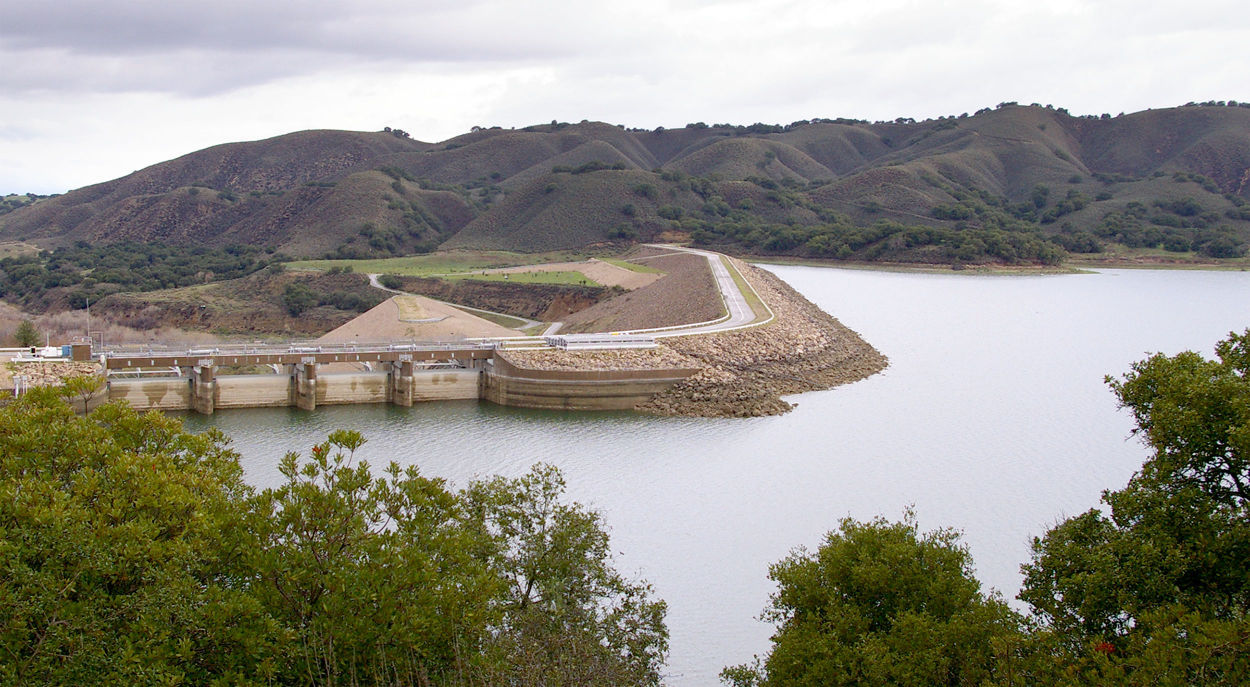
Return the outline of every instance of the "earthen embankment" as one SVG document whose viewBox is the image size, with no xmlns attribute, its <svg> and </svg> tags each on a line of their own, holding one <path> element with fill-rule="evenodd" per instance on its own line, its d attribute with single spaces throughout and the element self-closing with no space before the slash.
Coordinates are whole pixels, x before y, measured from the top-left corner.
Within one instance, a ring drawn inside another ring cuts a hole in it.
<svg viewBox="0 0 1250 687">
<path fill-rule="evenodd" d="M 509 351 L 504 354 L 515 363 L 528 368 L 550 370 L 623 370 L 671 367 L 696 368 L 700 371 L 636 407 L 641 411 L 669 416 L 748 417 L 782 414 L 794 407 L 781 396 L 831 388 L 863 379 L 885 369 L 888 359 L 853 332 L 768 271 L 734 260 L 734 265 L 772 311 L 774 318 L 767 324 L 713 334 L 667 337 L 657 349 L 613 351 Z"/>
<path fill-rule="evenodd" d="M 827 389 L 864 379 L 886 368 L 889 360 L 847 327 L 767 271 L 735 260 L 734 264 L 772 310 L 776 319 L 765 325 L 716 334 L 669 338 L 664 345 L 701 363 L 703 371 L 679 383 L 640 406 L 639 410 L 664 415 L 726 417 L 746 417 L 782 414 L 794 407 L 780 396 Z"/>
</svg>

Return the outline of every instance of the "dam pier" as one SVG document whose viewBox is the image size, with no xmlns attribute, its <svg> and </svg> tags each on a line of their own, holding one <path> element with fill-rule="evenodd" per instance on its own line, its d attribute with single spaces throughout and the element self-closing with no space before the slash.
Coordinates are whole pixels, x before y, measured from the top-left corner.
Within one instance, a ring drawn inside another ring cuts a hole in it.
<svg viewBox="0 0 1250 687">
<path fill-rule="evenodd" d="M 107 381 L 98 401 L 122 399 L 138 410 L 189 410 L 204 414 L 230 408 L 293 407 L 314 411 L 319 406 L 364 403 L 390 403 L 402 406 L 431 401 L 481 400 L 512 407 L 578 410 L 630 410 L 699 370 L 691 368 L 608 370 L 550 370 L 523 368 L 504 359 L 504 343 L 467 341 L 452 343 L 414 343 L 276 345 L 184 350 L 158 349 L 109 349 L 91 357 L 99 360 Z"/>
</svg>

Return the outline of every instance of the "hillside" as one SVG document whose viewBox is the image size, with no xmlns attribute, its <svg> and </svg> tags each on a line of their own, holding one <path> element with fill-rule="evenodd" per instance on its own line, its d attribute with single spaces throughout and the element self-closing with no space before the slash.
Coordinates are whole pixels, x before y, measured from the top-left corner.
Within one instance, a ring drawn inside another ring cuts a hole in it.
<svg viewBox="0 0 1250 687">
<path fill-rule="evenodd" d="M 131 241 L 221 247 L 246 244 L 297 257 L 376 257 L 424 252 L 440 247 L 542 251 L 665 238 L 686 240 L 743 253 L 841 259 L 939 262 L 1054 263 L 1068 254 L 1126 248 L 1203 259 L 1244 256 L 1250 237 L 1250 106 L 1210 103 L 1115 116 L 1074 117 L 1061 109 L 1010 104 L 937 120 L 881 122 L 818 119 L 783 125 L 689 125 L 681 129 L 634 130 L 597 122 L 554 123 L 521 129 L 481 128 L 441 143 L 423 143 L 396 132 L 305 131 L 260 141 L 215 146 L 107 182 L 25 204 L 0 217 L 0 242 L 30 242 L 45 246 Z"/>
</svg>

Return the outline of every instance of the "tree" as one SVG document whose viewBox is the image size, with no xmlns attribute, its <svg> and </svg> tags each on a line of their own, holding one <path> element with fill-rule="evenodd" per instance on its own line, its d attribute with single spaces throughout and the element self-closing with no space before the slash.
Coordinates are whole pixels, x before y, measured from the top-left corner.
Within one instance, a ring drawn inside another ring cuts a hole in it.
<svg viewBox="0 0 1250 687">
<path fill-rule="evenodd" d="M 469 515 L 491 543 L 488 560 L 506 586 L 503 615 L 494 632 L 490 648 L 500 659 L 484 677 L 489 684 L 556 685 L 658 685 L 667 647 L 668 634 L 664 622 L 665 602 L 652 599 L 650 586 L 625 580 L 610 565 L 609 539 L 598 514 L 579 505 L 560 503 L 566 485 L 558 470 L 548 465 L 539 465 L 520 479 L 500 478 L 474 483 L 463 493 Z"/>
<path fill-rule="evenodd" d="M 317 305 L 318 297 L 306 284 L 299 282 L 294 282 L 286 285 L 283 292 L 283 302 L 290 315 L 297 317 L 308 309 Z"/>
<path fill-rule="evenodd" d="M 190 435 L 177 420 L 152 412 L 142 416 L 121 403 L 105 403 L 88 416 L 76 416 L 53 389 L 35 389 L 0 410 L 0 684 L 292 684 L 307 685 L 656 684 L 667 641 L 662 603 L 649 598 L 649 587 L 623 580 L 610 566 L 607 536 L 594 512 L 561 501 L 564 482 L 555 468 L 543 467 L 517 480 L 490 480 L 453 493 L 444 482 L 392 464 L 378 479 L 356 455 L 365 438 L 353 431 L 335 431 L 304 459 L 292 452 L 280 462 L 285 484 L 257 494 L 244 483 L 238 458 L 218 431 Z"/>
<path fill-rule="evenodd" d="M 976 684 L 998 678 L 998 652 L 1019 642 L 1019 619 L 996 594 L 983 595 L 971 571 L 971 560 L 957 533 L 948 529 L 921 534 L 910 510 L 899 524 L 879 519 L 866 523 L 845 519 L 813 555 L 801 549 L 770 568 L 770 576 L 779 586 L 763 616 L 777 625 L 772 650 L 761 665 L 732 667 L 722 672 L 722 678 L 736 685 L 891 685 Z"/>
<path fill-rule="evenodd" d="M 1032 606 L 1034 616 L 1051 631 L 1057 660 L 1072 665 L 1095 665 L 1103 678 L 1120 672 L 1141 683 L 1167 666 L 1186 680 L 1208 680 L 1246 668 L 1250 633 L 1247 610 L 1250 605 L 1250 509 L 1250 334 L 1249 330 L 1218 343 L 1216 361 L 1188 351 L 1172 356 L 1158 354 L 1136 364 L 1122 379 L 1107 378 L 1122 407 L 1130 411 L 1152 455 L 1123 490 L 1103 492 L 1110 516 L 1095 509 L 1065 521 L 1034 542 L 1032 561 L 1023 567 L 1025 582 L 1020 597 Z"/>
<path fill-rule="evenodd" d="M 41 336 L 31 320 L 26 319 L 19 324 L 14 333 L 14 337 L 18 346 L 23 347 L 31 347 L 39 345 L 41 341 Z"/>
<path fill-rule="evenodd" d="M 0 684 L 141 684 L 263 681 L 276 651 L 278 629 L 238 581 L 249 579 L 241 554 L 251 546 L 239 500 L 247 491 L 236 459 L 220 433 L 188 434 L 179 421 L 153 412 L 142 416 L 118 404 L 104 404 L 88 418 L 76 416 L 53 389 L 34 389 L 0 411 L 0 629 Z"/>
<path fill-rule="evenodd" d="M 481 551 L 484 544 L 464 522 L 459 502 L 440 480 L 422 477 L 414 467 L 403 470 L 392 463 L 382 478 L 373 478 L 367 464 L 353 457 L 365 440 L 359 433 L 339 430 L 313 449 L 307 462 L 289 452 L 279 465 L 287 483 L 276 489 L 267 490 L 254 499 L 254 528 L 259 540 L 254 557 L 257 598 L 290 634 L 294 650 L 285 656 L 281 671 L 315 684 L 333 684 L 347 679 L 374 684 L 424 684 L 444 681 L 479 652 L 488 626 L 495 620 L 502 584 L 487 566 Z"/>
</svg>

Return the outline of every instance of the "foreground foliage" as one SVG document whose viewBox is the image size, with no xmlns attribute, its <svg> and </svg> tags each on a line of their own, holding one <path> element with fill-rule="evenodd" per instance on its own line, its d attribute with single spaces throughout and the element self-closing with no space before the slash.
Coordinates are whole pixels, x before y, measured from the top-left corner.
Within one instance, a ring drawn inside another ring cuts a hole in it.
<svg viewBox="0 0 1250 687">
<path fill-rule="evenodd" d="M 334 432 L 305 459 L 290 453 L 281 462 L 284 485 L 257 493 L 243 482 L 238 460 L 220 433 L 186 434 L 176 420 L 108 403 L 83 419 L 51 393 L 36 391 L 0 410 L 0 684 L 657 684 L 667 645 L 663 603 L 652 598 L 648 587 L 623 579 L 609 565 L 607 536 L 596 513 L 561 501 L 565 485 L 556 469 L 542 466 L 518 480 L 496 479 L 453 493 L 444 482 L 392 464 L 380 478 L 354 456 L 365 439 L 353 431 Z"/>
<path fill-rule="evenodd" d="M 996 684 L 1001 685 L 1238 685 L 1250 674 L 1250 398 L 1250 332 L 1219 342 L 1215 361 L 1192 352 L 1155 356 L 1134 365 L 1125 377 L 1107 380 L 1123 407 L 1135 415 L 1137 431 L 1153 453 L 1124 489 L 1103 493 L 1108 513 L 1095 509 L 1063 521 L 1035 542 L 1019 598 L 1029 605 L 1029 618 L 1018 617 L 995 597 L 980 595 L 967 552 L 949 530 L 920 535 L 910 512 L 902 523 L 844 521 L 814 554 L 800 551 L 770 569 L 779 589 L 763 617 L 777 624 L 771 653 L 756 665 L 727 668 L 721 676 L 734 685 Z"/>
<path fill-rule="evenodd" d="M 921 534 L 910 512 L 903 523 L 842 521 L 838 531 L 829 533 L 817 553 L 799 551 L 772 567 L 769 575 L 780 587 L 763 617 L 777 624 L 773 650 L 762 666 L 728 668 L 723 675 L 735 684 L 836 685 L 913 684 L 980 684 L 995 677 L 995 647 L 1017 634 L 1019 620 L 1000 598 L 982 594 L 971 570 L 971 558 L 952 530 Z"/>
</svg>

